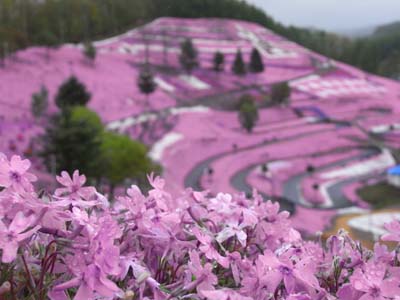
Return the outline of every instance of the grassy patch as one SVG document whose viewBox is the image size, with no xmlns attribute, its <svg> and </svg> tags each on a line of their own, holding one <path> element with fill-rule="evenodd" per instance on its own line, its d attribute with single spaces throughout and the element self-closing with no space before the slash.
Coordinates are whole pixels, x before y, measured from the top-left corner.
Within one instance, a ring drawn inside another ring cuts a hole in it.
<svg viewBox="0 0 400 300">
<path fill-rule="evenodd" d="M 365 201 L 372 205 L 374 208 L 379 209 L 384 208 L 389 206 L 400 205 L 400 188 L 395 187 L 385 182 L 381 182 L 374 185 L 364 187 L 358 190 L 357 189 L 357 194 Z"/>
</svg>

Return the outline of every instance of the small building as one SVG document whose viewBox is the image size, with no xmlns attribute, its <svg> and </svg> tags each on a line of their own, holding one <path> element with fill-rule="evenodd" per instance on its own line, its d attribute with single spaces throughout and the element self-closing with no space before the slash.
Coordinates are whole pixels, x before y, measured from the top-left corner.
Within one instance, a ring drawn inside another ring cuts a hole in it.
<svg viewBox="0 0 400 300">
<path fill-rule="evenodd" d="M 388 183 L 394 186 L 399 187 L 400 187 L 400 165 L 397 165 L 387 170 L 387 179 Z"/>
</svg>

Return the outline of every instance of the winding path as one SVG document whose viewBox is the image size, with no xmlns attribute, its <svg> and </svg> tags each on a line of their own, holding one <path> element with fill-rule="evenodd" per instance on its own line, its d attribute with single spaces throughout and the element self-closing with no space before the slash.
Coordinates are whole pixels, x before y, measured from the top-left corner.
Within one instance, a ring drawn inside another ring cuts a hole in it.
<svg viewBox="0 0 400 300">
<path fill-rule="evenodd" d="M 283 193 L 284 197 L 294 204 L 297 205 L 305 205 L 301 201 L 301 192 L 300 186 L 303 179 L 309 175 L 307 172 L 305 172 L 294 176 L 284 183 L 283 188 Z M 342 187 L 349 182 L 354 181 L 354 178 L 350 180 L 347 178 L 328 188 L 328 192 L 331 197 L 333 201 L 333 206 L 328 208 L 323 208 L 316 206 L 312 208 L 319 209 L 336 209 L 345 208 L 353 206 L 353 203 L 343 194 Z M 316 168 L 315 170 L 316 172 L 321 171 L 357 160 L 368 158 L 376 155 L 380 153 L 380 150 L 376 148 L 371 148 L 362 153 L 355 156 L 330 163 Z"/>
<path fill-rule="evenodd" d="M 282 142 L 293 140 L 303 137 L 321 133 L 334 130 L 336 129 L 324 129 L 316 130 L 312 132 L 308 132 L 303 134 L 298 134 L 287 137 L 283 139 L 276 140 L 270 141 L 266 141 L 245 147 L 237 149 L 236 151 L 228 151 L 217 154 L 206 159 L 200 162 L 192 168 L 192 169 L 186 176 L 184 182 L 185 187 L 191 187 L 196 190 L 203 190 L 203 189 L 200 183 L 201 178 L 207 168 L 214 162 L 222 158 L 230 155 L 252 150 L 269 145 L 276 144 Z M 288 210 L 292 212 L 294 211 L 294 202 L 288 201 L 284 198 L 276 198 L 281 204 L 281 209 Z M 239 178 L 237 181 L 238 185 L 232 185 L 238 190 L 243 191 L 248 193 L 252 191 L 252 189 L 249 185 L 242 183 L 246 181 L 244 181 Z M 269 195 L 262 194 L 265 200 L 270 199 Z"/>
</svg>

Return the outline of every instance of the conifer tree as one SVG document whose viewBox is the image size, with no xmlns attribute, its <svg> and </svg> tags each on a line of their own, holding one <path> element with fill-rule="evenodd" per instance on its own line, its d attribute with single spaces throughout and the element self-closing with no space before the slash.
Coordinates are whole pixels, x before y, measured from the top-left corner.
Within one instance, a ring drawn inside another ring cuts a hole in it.
<svg viewBox="0 0 400 300">
<path fill-rule="evenodd" d="M 84 106 L 90 101 L 91 95 L 86 89 L 83 83 L 79 82 L 75 76 L 72 76 L 66 80 L 60 87 L 56 96 L 55 101 L 57 106 L 61 109 L 63 109 L 74 106 Z"/>
<path fill-rule="evenodd" d="M 48 105 L 48 91 L 45 86 L 42 86 L 40 91 L 32 95 L 31 109 L 32 113 L 35 118 L 39 118 L 44 114 L 47 109 Z"/>
<path fill-rule="evenodd" d="M 259 116 L 258 109 L 254 102 L 253 98 L 249 95 L 245 95 L 240 99 L 239 116 L 239 121 L 243 128 L 245 129 L 250 133 L 256 124 L 258 120 Z"/>
<path fill-rule="evenodd" d="M 42 148 L 39 154 L 43 159 L 48 171 L 57 173 L 58 174 L 62 171 L 67 171 L 71 174 L 76 170 L 78 170 L 90 178 L 96 178 L 99 173 L 99 163 L 101 140 L 101 136 L 103 128 L 99 117 L 93 112 L 83 107 L 76 107 L 64 110 L 51 118 L 46 128 L 45 134 L 40 137 Z"/>
<path fill-rule="evenodd" d="M 264 65 L 260 52 L 255 48 L 252 49 L 249 66 L 249 71 L 253 73 L 259 73 L 263 72 L 265 68 Z"/>
<path fill-rule="evenodd" d="M 237 75 L 240 76 L 242 76 L 246 74 L 246 68 L 243 59 L 241 50 L 239 49 L 236 54 L 232 67 L 232 72 Z"/>
<path fill-rule="evenodd" d="M 93 64 L 96 58 L 97 53 L 96 49 L 93 44 L 92 42 L 86 42 L 84 45 L 84 54 L 87 59 Z"/>
<path fill-rule="evenodd" d="M 198 67 L 199 63 L 198 62 L 198 54 L 197 50 L 194 46 L 191 39 L 186 39 L 181 45 L 181 52 L 179 58 L 180 63 L 184 70 L 185 70 L 190 76 L 194 68 Z"/>
<path fill-rule="evenodd" d="M 214 54 L 213 65 L 214 63 L 213 67 L 214 71 L 218 73 L 224 70 L 225 57 L 224 56 L 220 51 L 218 51 Z"/>
<path fill-rule="evenodd" d="M 155 91 L 157 86 L 154 80 L 154 77 L 148 66 L 144 66 L 146 67 L 140 72 L 137 82 L 137 84 L 141 92 L 146 95 L 146 102 L 148 102 L 148 96 Z"/>
</svg>

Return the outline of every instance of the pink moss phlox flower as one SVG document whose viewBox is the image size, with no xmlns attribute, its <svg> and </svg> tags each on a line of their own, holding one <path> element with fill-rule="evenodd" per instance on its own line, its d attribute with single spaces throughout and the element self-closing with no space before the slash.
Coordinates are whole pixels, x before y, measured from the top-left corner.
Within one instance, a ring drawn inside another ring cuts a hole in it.
<svg viewBox="0 0 400 300">
<path fill-rule="evenodd" d="M 146 210 L 145 202 L 146 204 L 146 198 L 141 192 L 138 186 L 134 185 L 132 185 L 127 191 L 127 196 L 122 196 L 118 198 L 118 204 L 119 204 L 124 208 L 134 215 L 141 214 Z"/>
<path fill-rule="evenodd" d="M 115 283 L 109 279 L 108 279 L 106 274 L 95 264 L 91 264 L 81 273 L 79 277 L 76 277 L 68 281 L 54 287 L 53 290 L 54 295 L 59 295 L 63 293 L 59 293 L 67 289 L 79 286 L 76 294 L 73 300 L 93 300 L 100 299 L 99 296 L 105 297 L 109 297 L 111 299 L 121 292 L 121 291 Z M 54 300 L 58 300 L 56 297 Z"/>
<path fill-rule="evenodd" d="M 14 155 L 12 156 L 10 161 L 3 155 L 1 155 L 0 162 L 0 186 L 7 188 L 11 187 L 18 192 L 22 193 L 25 191 L 32 191 L 33 188 L 31 183 L 37 180 L 36 176 L 28 172 L 31 164 L 29 160 L 23 160 L 20 156 Z"/>
<path fill-rule="evenodd" d="M 217 290 L 203 291 L 204 298 L 205 297 L 209 300 L 253 300 L 253 298 L 244 296 L 233 290 L 229 289 L 219 289 L 221 290 Z"/>
<path fill-rule="evenodd" d="M 191 275 L 195 277 L 195 281 L 187 284 L 184 288 L 188 290 L 192 289 L 192 286 L 195 287 L 200 296 L 204 296 L 202 292 L 204 291 L 215 290 L 214 286 L 216 285 L 218 281 L 217 276 L 213 272 L 213 267 L 211 263 L 206 263 L 202 266 L 199 254 L 195 251 L 191 251 L 189 254 L 190 260 L 188 264 L 188 269 Z"/>
<path fill-rule="evenodd" d="M 69 269 L 75 276 L 70 280 L 62 284 L 56 286 L 53 290 L 54 293 L 74 287 L 79 286 L 77 293 L 73 300 L 84 300 L 97 299 L 96 294 L 106 297 L 111 297 L 116 295 L 120 290 L 115 283 L 107 277 L 111 275 L 117 276 L 121 272 L 119 262 L 120 251 L 118 246 L 114 245 L 114 240 L 120 238 L 122 233 L 119 227 L 113 218 L 106 214 L 98 219 L 98 226 L 95 228 L 96 232 L 90 237 L 89 244 L 86 250 L 76 249 L 72 256 L 67 260 Z M 83 213 L 80 218 L 83 221 L 90 221 Z M 84 241 L 83 237 L 79 237 L 78 241 Z M 75 213 L 79 214 L 75 209 Z"/>
<path fill-rule="evenodd" d="M 126 257 L 122 256 L 121 259 L 121 272 L 119 276 L 122 279 L 126 277 L 130 269 L 131 271 L 132 269 L 132 273 L 136 281 L 139 285 L 141 285 L 145 283 L 149 286 L 150 286 L 154 293 L 157 289 L 158 293 L 160 285 L 151 275 L 150 271 L 145 267 L 141 265 L 137 258 L 133 257 Z"/>
<path fill-rule="evenodd" d="M 394 252 L 389 252 L 388 248 L 386 245 L 382 245 L 378 243 L 375 243 L 374 246 L 374 261 L 377 263 L 381 263 L 388 264 L 393 260 L 394 256 Z"/>
<path fill-rule="evenodd" d="M 2 263 L 9 263 L 13 261 L 16 257 L 19 246 L 19 243 L 27 239 L 33 235 L 41 226 L 35 226 L 32 228 L 31 226 L 35 220 L 35 216 L 31 215 L 32 216 L 26 217 L 22 212 L 18 212 L 8 227 L 0 220 L 0 248 L 3 250 L 2 255 Z"/>
<path fill-rule="evenodd" d="M 74 222 L 79 225 L 84 227 L 88 232 L 89 237 L 90 236 L 94 236 L 93 235 L 97 226 L 98 220 L 95 212 L 93 212 L 89 215 L 86 210 L 81 209 L 77 207 L 73 207 L 71 217 Z"/>
<path fill-rule="evenodd" d="M 277 277 L 271 278 L 271 274 L 268 274 L 268 272 L 272 271 L 272 267 L 267 267 L 259 256 L 255 261 L 254 266 L 252 263 L 244 274 L 241 284 L 242 286 L 240 290 L 244 295 L 249 296 L 256 300 L 268 299 L 272 299 L 276 288 L 281 280 L 281 278 L 275 278 Z M 274 278 L 277 282 L 272 281 Z"/>
<path fill-rule="evenodd" d="M 74 201 L 78 201 L 82 199 L 89 200 L 95 195 L 96 191 L 94 187 L 83 187 L 86 182 L 86 176 L 82 175 L 79 175 L 79 171 L 75 170 L 72 177 L 65 171 L 61 172 L 61 176 L 56 177 L 57 181 L 64 187 L 56 189 L 55 192 L 55 196 L 61 197 L 65 197 Z M 81 202 L 85 203 L 82 200 Z"/>
<path fill-rule="evenodd" d="M 337 296 L 339 300 L 358 300 L 363 294 L 363 292 L 357 290 L 349 283 L 345 283 L 347 284 L 342 285 L 337 293 Z"/>
<path fill-rule="evenodd" d="M 393 220 L 392 222 L 385 224 L 385 228 L 387 229 L 389 233 L 383 235 L 382 238 L 383 241 L 387 241 L 400 242 L 400 221 L 398 220 Z"/>
<path fill-rule="evenodd" d="M 149 196 L 155 200 L 157 204 L 158 208 L 159 208 L 164 211 L 167 211 L 176 207 L 176 204 L 170 194 L 165 191 L 164 192 L 165 184 L 165 180 L 161 178 L 158 176 L 154 176 L 153 172 L 150 176 L 147 176 L 150 184 L 150 185 L 154 188 L 149 191 Z"/>
<path fill-rule="evenodd" d="M 236 285 L 239 286 L 241 282 L 240 269 L 243 265 L 241 258 L 241 256 L 239 252 L 235 251 L 236 252 L 229 253 L 226 260 L 228 261 L 228 268 L 230 267 L 232 274 L 234 280 Z"/>
<path fill-rule="evenodd" d="M 218 193 L 216 197 L 209 200 L 209 203 L 207 207 L 209 211 L 214 211 L 222 215 L 229 215 L 233 214 L 235 209 L 237 207 L 233 201 L 233 197 L 230 194 Z"/>
<path fill-rule="evenodd" d="M 165 189 L 165 183 L 161 178 L 150 176 L 152 188 L 146 197 L 136 185 L 129 188 L 126 195 L 111 203 L 93 188 L 84 187 L 85 177 L 76 172 L 70 177 L 64 172 L 57 179 L 63 186 L 52 196 L 46 193 L 37 194 L 28 179 L 28 188 L 21 185 L 11 185 L 0 191 L 0 252 L 4 263 L 13 263 L 15 288 L 26 284 L 24 265 L 17 255 L 22 252 L 36 284 L 43 266 L 42 259 L 47 254 L 46 263 L 54 263 L 51 277 L 46 274 L 45 297 L 56 300 L 93 300 L 137 299 L 142 300 L 192 299 L 205 300 L 400 300 L 398 249 L 390 252 L 385 245 L 376 244 L 372 251 L 363 248 L 343 230 L 328 239 L 326 243 L 303 240 L 292 226 L 287 212 L 281 212 L 278 203 L 266 202 L 254 191 L 252 200 L 248 200 L 243 194 L 233 195 L 220 193 L 214 197 L 206 192 L 194 192 L 189 188 L 178 197 L 172 197 Z M 399 223 L 395 221 L 386 226 L 389 232 L 384 239 L 397 242 L 399 238 Z M 0 169 L 2 173 L 10 163 L 4 155 L 0 155 Z"/>
<path fill-rule="evenodd" d="M 216 240 L 220 243 L 222 243 L 228 239 L 232 237 L 236 237 L 240 244 L 244 247 L 246 246 L 247 236 L 246 232 L 243 229 L 247 226 L 244 224 L 239 224 L 239 221 L 234 221 L 227 223 L 225 228 L 221 229 L 223 230 L 218 233 Z"/>
<path fill-rule="evenodd" d="M 315 276 L 315 264 L 313 263 L 311 258 L 301 260 L 294 264 L 292 260 L 289 259 L 281 260 L 273 253 L 270 251 L 266 251 L 263 255 L 259 257 L 260 262 L 265 266 L 266 270 L 265 276 L 269 277 L 270 282 L 270 287 L 275 291 L 279 284 L 283 281 L 287 292 L 291 293 L 295 291 L 297 283 L 301 283 L 301 285 L 305 285 L 311 288 L 318 289 L 319 285 L 318 281 Z"/>
<path fill-rule="evenodd" d="M 357 268 L 354 272 L 350 279 L 350 283 L 355 290 L 365 293 L 359 298 L 362 300 L 378 300 L 391 299 L 396 296 L 400 295 L 400 284 L 398 278 L 386 278 L 386 269 L 387 267 L 383 264 L 375 264 L 374 262 L 370 262 L 365 264 L 364 268 Z"/>
<path fill-rule="evenodd" d="M 230 267 L 229 266 L 229 262 L 227 258 L 222 256 L 218 252 L 212 244 L 214 240 L 214 238 L 204 230 L 200 228 L 196 227 L 195 226 L 192 230 L 192 231 L 195 236 L 200 243 L 199 249 L 208 259 L 217 261 L 219 264 L 226 268 Z"/>
</svg>

